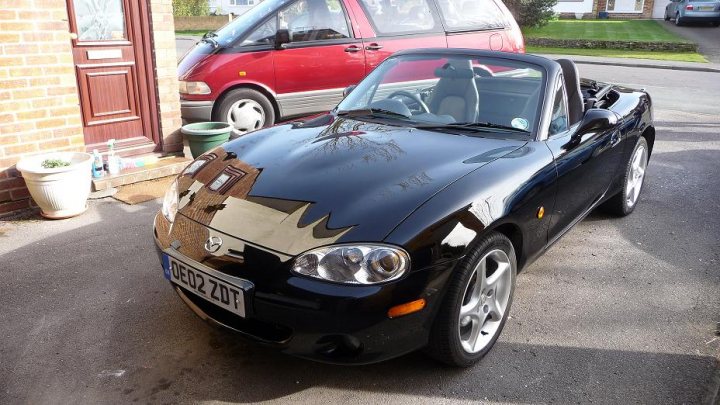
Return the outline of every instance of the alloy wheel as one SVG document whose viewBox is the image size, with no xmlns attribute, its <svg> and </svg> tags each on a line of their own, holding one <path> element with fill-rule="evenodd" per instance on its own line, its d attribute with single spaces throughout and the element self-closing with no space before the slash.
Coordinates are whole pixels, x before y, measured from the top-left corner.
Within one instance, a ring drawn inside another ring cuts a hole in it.
<svg viewBox="0 0 720 405">
<path fill-rule="evenodd" d="M 637 201 L 643 184 L 645 172 L 647 165 L 647 150 L 644 146 L 640 146 L 632 156 L 630 172 L 626 179 L 625 193 L 626 203 L 628 207 L 633 207 Z"/>
<path fill-rule="evenodd" d="M 459 314 L 459 324 L 458 331 L 463 349 L 468 353 L 478 353 L 490 344 L 497 333 L 508 308 L 512 286 L 512 264 L 506 252 L 500 249 L 494 249 L 483 256 L 474 269 L 466 287 Z"/>
</svg>

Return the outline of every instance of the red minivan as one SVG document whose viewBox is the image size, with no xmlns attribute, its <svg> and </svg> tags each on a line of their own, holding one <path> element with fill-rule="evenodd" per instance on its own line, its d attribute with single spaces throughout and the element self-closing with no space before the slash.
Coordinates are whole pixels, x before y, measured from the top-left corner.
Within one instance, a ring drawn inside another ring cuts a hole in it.
<svg viewBox="0 0 720 405">
<path fill-rule="evenodd" d="M 500 0 L 266 0 L 215 32 L 210 32 L 185 55 L 177 67 L 179 72 L 182 118 L 186 121 L 219 121 L 231 123 L 239 134 L 258 129 L 284 119 L 329 110 L 341 100 L 346 87 L 356 83 L 392 53 L 403 49 L 449 47 L 500 50 L 511 52 L 524 52 L 524 40 L 515 20 Z"/>
</svg>

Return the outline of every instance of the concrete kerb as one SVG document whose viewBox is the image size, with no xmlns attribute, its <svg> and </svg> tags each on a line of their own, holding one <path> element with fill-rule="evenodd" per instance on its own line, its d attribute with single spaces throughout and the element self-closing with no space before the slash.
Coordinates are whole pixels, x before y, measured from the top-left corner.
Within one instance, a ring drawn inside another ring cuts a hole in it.
<svg viewBox="0 0 720 405">
<path fill-rule="evenodd" d="M 669 63 L 665 61 L 658 61 L 622 59 L 615 59 L 609 60 L 602 58 L 581 57 L 576 55 L 550 55 L 544 54 L 543 56 L 552 59 L 567 58 L 572 60 L 578 64 L 603 65 L 608 66 L 616 66 L 640 68 L 647 68 L 673 70 L 720 73 L 720 67 L 716 64 L 697 64 L 698 66 L 676 63 Z"/>
</svg>

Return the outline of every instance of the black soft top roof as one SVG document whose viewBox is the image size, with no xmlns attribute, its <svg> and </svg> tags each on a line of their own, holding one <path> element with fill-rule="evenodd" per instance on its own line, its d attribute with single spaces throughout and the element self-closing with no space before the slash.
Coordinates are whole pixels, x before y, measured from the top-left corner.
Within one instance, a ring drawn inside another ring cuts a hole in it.
<svg viewBox="0 0 720 405">
<path fill-rule="evenodd" d="M 421 48 L 398 51 L 390 57 L 409 55 L 426 55 L 449 56 L 467 56 L 481 58 L 491 58 L 502 59 L 527 63 L 537 65 L 544 69 L 551 78 L 561 70 L 560 66 L 556 61 L 543 57 L 531 54 L 515 53 L 464 48 Z"/>
</svg>

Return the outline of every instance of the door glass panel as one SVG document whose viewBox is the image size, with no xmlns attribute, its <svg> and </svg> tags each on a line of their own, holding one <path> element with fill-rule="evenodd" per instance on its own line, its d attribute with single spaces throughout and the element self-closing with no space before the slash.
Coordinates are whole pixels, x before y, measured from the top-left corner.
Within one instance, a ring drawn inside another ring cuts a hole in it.
<svg viewBox="0 0 720 405">
<path fill-rule="evenodd" d="M 478 28 L 479 29 L 486 29 L 503 28 L 508 26 L 504 14 L 492 0 L 438 0 L 443 18 L 447 26 L 451 30 L 457 30 Z"/>
<path fill-rule="evenodd" d="M 290 36 L 291 42 L 295 42 L 340 39 L 349 38 L 350 34 L 345 15 L 339 0 L 300 0 L 279 13 L 278 18 L 279 29 L 288 29 Z"/>
<path fill-rule="evenodd" d="M 439 26 L 436 20 L 436 15 L 426 0 L 407 0 L 400 2 L 396 2 L 376 0 L 360 0 L 360 4 L 364 8 L 374 27 L 378 34 L 390 35 L 395 34 L 429 32 L 437 31 Z"/>
<path fill-rule="evenodd" d="M 122 0 L 73 0 L 78 40 L 83 41 L 121 40 L 126 38 L 124 13 Z"/>
</svg>

